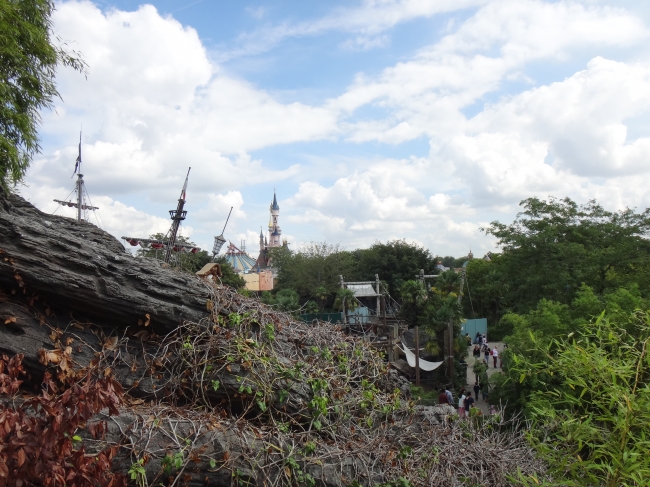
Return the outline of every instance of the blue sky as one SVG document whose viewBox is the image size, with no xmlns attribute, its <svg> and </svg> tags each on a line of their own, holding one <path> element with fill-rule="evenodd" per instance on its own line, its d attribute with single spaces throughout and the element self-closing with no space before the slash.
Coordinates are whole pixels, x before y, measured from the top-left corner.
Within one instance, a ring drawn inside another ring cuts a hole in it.
<svg viewBox="0 0 650 487">
<path fill-rule="evenodd" d="M 207 0 L 164 0 L 147 3 L 122 1 L 58 1 L 54 29 L 69 48 L 81 52 L 88 65 L 87 77 L 64 69 L 57 75 L 62 98 L 53 111 L 43 113 L 43 152 L 30 171 L 22 194 L 45 211 L 55 211 L 53 200 L 69 193 L 79 127 L 83 124 L 84 170 L 89 190 L 106 229 L 115 235 L 144 236 L 168 228 L 167 210 L 174 207 L 187 167 L 192 165 L 184 233 L 205 248 L 211 248 L 212 236 L 219 233 L 230 206 L 236 207 L 225 236 L 237 244 L 244 238 L 254 255 L 260 227 L 268 224 L 268 205 L 277 189 L 283 233 L 295 249 L 311 241 L 329 241 L 350 249 L 401 237 L 423 245 L 435 254 L 460 256 L 472 248 L 475 254 L 495 249 L 495 242 L 479 230 L 492 220 L 512 221 L 524 197 L 568 196 L 582 202 L 595 197 L 609 209 L 650 206 L 644 178 L 650 170 L 650 58 L 648 48 L 650 9 L 644 2 L 505 0 L 369 0 L 342 2 L 270 1 L 259 3 Z"/>
</svg>

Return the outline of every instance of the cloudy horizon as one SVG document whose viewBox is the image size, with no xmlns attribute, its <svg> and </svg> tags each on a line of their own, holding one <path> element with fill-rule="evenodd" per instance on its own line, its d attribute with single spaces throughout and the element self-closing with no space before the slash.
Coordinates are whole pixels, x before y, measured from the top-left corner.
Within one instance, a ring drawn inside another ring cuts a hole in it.
<svg viewBox="0 0 650 487">
<path fill-rule="evenodd" d="M 232 205 L 234 209 L 225 237 L 237 245 L 243 239 L 254 256 L 261 226 L 266 231 L 274 188 L 281 208 L 279 222 L 293 249 L 311 241 L 325 241 L 351 249 L 400 238 L 421 244 L 437 255 L 480 255 L 495 248 L 495 240 L 479 230 L 493 220 L 512 221 L 525 197 L 569 197 L 582 203 L 594 198 L 609 210 L 650 207 L 650 196 L 642 179 L 650 170 L 650 54 L 648 49 L 650 5 L 632 1 L 438 0 L 367 0 L 311 5 L 288 0 L 246 4 L 213 0 L 160 0 L 142 4 L 131 0 L 57 1 L 53 30 L 68 48 L 80 52 L 88 65 L 87 76 L 62 68 L 56 78 L 61 96 L 53 111 L 42 112 L 42 154 L 35 159 L 20 193 L 45 212 L 52 212 L 73 187 L 72 173 L 82 124 L 85 181 L 104 228 L 118 238 L 124 235 L 142 237 L 169 229 L 168 210 L 174 208 L 187 170 L 191 166 L 183 234 L 209 251 Z"/>
</svg>

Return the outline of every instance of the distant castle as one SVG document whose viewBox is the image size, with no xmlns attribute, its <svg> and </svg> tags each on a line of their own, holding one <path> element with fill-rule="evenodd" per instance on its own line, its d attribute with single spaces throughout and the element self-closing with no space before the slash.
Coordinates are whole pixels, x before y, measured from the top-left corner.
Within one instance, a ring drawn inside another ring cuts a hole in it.
<svg viewBox="0 0 650 487">
<path fill-rule="evenodd" d="M 287 244 L 286 240 L 281 240 L 281 229 L 278 223 L 278 220 L 280 208 L 277 202 L 277 198 L 274 190 L 274 195 L 273 200 L 270 206 L 270 218 L 268 228 L 268 240 L 260 229 L 260 239 L 259 240 L 260 252 L 256 263 L 257 269 L 267 269 L 270 265 L 269 249 L 275 247 L 286 246 Z"/>
<path fill-rule="evenodd" d="M 231 241 L 226 252 L 226 259 L 232 266 L 235 271 L 241 275 L 246 281 L 246 288 L 253 291 L 273 290 L 273 278 L 277 271 L 271 268 L 271 259 L 269 255 L 269 249 L 288 245 L 286 240 L 282 240 L 281 235 L 281 229 L 278 223 L 279 212 L 280 208 L 277 202 L 277 198 L 275 190 L 273 200 L 270 206 L 270 217 L 268 227 L 268 239 L 260 229 L 259 243 L 260 251 L 257 260 L 253 259 L 247 254 L 243 242 L 241 248 L 237 248 Z"/>
</svg>

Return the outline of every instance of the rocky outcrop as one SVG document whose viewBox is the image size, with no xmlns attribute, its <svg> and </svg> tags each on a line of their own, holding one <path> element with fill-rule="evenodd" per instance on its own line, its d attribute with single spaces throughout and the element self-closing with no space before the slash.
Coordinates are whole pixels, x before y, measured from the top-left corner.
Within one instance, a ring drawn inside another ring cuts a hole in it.
<svg viewBox="0 0 650 487">
<path fill-rule="evenodd" d="M 206 303 L 209 294 L 202 282 L 191 275 L 178 272 L 153 259 L 136 258 L 126 251 L 119 241 L 93 224 L 43 213 L 17 195 L 0 195 L 0 287 L 13 289 L 23 285 L 46 301 L 75 311 L 78 316 L 90 319 L 97 323 L 119 328 L 133 327 L 148 319 L 151 327 L 157 334 L 167 334 L 184 321 L 198 321 L 207 316 Z"/>
</svg>

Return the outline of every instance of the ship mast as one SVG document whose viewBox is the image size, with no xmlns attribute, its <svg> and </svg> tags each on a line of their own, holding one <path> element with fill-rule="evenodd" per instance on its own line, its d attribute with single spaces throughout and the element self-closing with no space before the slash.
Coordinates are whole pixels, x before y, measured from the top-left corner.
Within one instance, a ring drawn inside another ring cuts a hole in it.
<svg viewBox="0 0 650 487">
<path fill-rule="evenodd" d="M 71 201 L 53 200 L 63 206 L 74 207 L 77 209 L 77 214 L 76 218 L 79 222 L 85 219 L 81 217 L 86 215 L 86 211 L 89 210 L 93 211 L 100 209 L 98 208 L 84 203 L 85 186 L 84 184 L 83 175 L 81 171 L 82 162 L 81 145 L 82 132 L 80 130 L 80 137 L 78 149 L 78 156 L 76 160 L 75 168 L 73 174 L 77 174 L 78 178 L 75 185 L 77 196 L 76 204 Z"/>
<path fill-rule="evenodd" d="M 81 221 L 83 198 L 83 192 L 84 188 L 83 175 L 81 172 L 82 167 L 81 146 L 81 137 L 82 135 L 80 130 L 79 152 L 76 170 L 79 169 L 77 174 L 78 178 L 76 183 L 77 187 L 77 220 Z"/>
<path fill-rule="evenodd" d="M 182 220 L 186 218 L 187 211 L 183 209 L 186 201 L 186 191 L 188 183 L 189 174 L 191 166 L 188 171 L 178 203 L 176 210 L 169 210 L 170 216 L 173 222 L 169 232 L 167 247 L 164 262 L 169 263 L 170 262 L 176 239 L 179 226 Z"/>
</svg>

